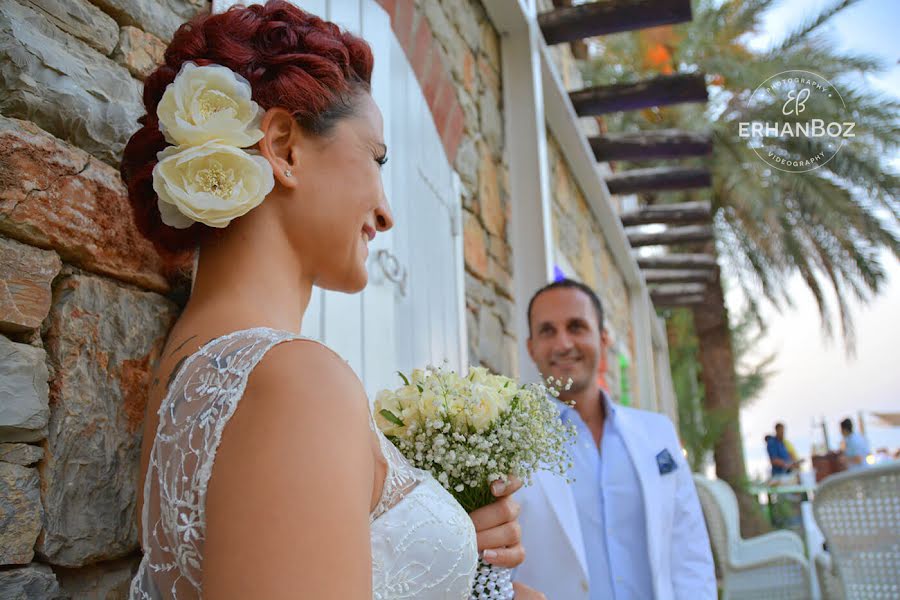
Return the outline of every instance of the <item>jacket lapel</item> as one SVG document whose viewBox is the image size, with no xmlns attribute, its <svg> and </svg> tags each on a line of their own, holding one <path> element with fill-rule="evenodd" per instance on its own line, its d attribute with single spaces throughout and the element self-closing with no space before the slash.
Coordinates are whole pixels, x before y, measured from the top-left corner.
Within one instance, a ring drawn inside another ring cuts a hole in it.
<svg viewBox="0 0 900 600">
<path fill-rule="evenodd" d="M 588 576 L 583 539 L 577 514 L 577 510 L 574 498 L 570 485 L 561 477 L 548 474 L 538 474 L 535 478 L 544 494 L 559 525 L 577 558 L 584 578 Z"/>
</svg>

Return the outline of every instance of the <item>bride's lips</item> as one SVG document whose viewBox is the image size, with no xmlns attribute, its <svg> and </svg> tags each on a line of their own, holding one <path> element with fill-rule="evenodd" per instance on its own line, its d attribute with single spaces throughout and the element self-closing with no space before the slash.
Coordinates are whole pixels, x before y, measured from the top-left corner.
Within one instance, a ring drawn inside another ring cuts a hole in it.
<svg viewBox="0 0 900 600">
<path fill-rule="evenodd" d="M 362 229 L 363 233 L 368 237 L 368 241 L 373 240 L 376 234 L 375 228 L 370 225 L 365 224 Z"/>
</svg>

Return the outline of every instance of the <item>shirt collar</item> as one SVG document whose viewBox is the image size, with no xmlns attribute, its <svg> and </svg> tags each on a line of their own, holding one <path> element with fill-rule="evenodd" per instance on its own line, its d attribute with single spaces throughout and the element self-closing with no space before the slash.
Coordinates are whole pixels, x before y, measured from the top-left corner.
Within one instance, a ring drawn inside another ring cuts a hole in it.
<svg viewBox="0 0 900 600">
<path fill-rule="evenodd" d="M 573 418 L 581 419 L 580 414 L 576 411 L 574 407 L 565 403 L 558 398 L 553 397 L 561 416 L 564 421 L 568 421 Z M 601 400 L 604 404 L 605 410 L 606 420 L 610 421 L 614 421 L 618 409 L 616 403 L 612 402 L 611 398 L 606 391 L 601 389 L 600 392 Z"/>
</svg>

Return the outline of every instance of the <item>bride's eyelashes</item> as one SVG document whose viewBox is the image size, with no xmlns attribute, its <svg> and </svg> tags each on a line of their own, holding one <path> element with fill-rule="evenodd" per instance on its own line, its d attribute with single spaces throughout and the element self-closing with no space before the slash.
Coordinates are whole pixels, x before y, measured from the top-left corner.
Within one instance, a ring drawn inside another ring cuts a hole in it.
<svg viewBox="0 0 900 600">
<path fill-rule="evenodd" d="M 375 156 L 375 160 L 379 165 L 381 167 L 382 167 L 388 162 L 388 158 L 386 153 L 380 156 L 376 157 Z"/>
</svg>

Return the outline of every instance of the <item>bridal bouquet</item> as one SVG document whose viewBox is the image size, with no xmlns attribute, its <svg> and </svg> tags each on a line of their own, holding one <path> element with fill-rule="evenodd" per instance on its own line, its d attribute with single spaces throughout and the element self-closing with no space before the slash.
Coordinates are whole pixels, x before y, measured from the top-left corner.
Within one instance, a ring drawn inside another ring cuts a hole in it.
<svg viewBox="0 0 900 600">
<path fill-rule="evenodd" d="M 512 379 L 491 373 L 486 368 L 472 367 L 466 377 L 442 368 L 415 369 L 409 376 L 399 373 L 404 385 L 394 391 L 384 390 L 375 399 L 376 424 L 413 465 L 429 472 L 470 512 L 494 502 L 489 483 L 499 479 L 506 481 L 510 475 L 517 477 L 527 484 L 537 470 L 544 468 L 565 477 L 571 464 L 566 448 L 575 435 L 574 427 L 564 425 L 549 395 L 558 396 L 557 388 L 536 384 L 520 386 Z M 473 598 L 512 599 L 511 570 L 493 566 L 480 561 Z"/>
</svg>

